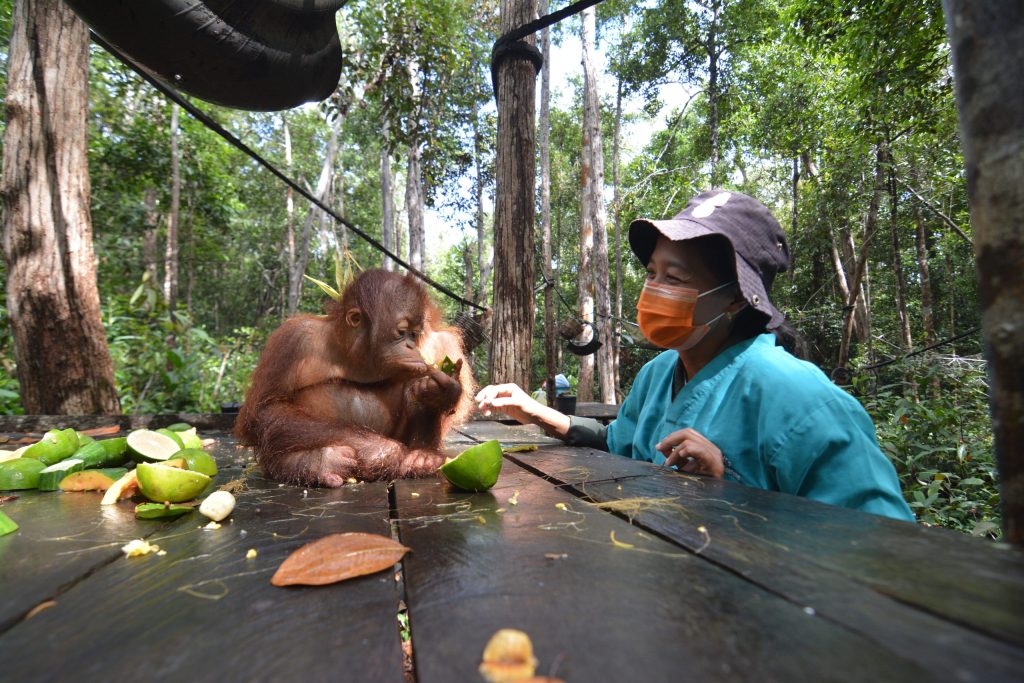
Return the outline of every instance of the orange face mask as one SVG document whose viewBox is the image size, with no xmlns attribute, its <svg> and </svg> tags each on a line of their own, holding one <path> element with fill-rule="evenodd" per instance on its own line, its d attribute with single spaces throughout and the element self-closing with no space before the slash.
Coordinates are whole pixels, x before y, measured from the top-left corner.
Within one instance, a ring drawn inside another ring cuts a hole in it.
<svg viewBox="0 0 1024 683">
<path fill-rule="evenodd" d="M 642 332 L 648 340 L 657 346 L 668 349 L 692 348 L 705 336 L 715 322 L 724 315 L 724 311 L 708 322 L 698 325 L 693 325 L 693 316 L 697 301 L 702 297 L 734 284 L 729 282 L 702 293 L 693 288 L 659 284 L 647 280 L 644 286 L 637 305 L 637 321 Z"/>
</svg>

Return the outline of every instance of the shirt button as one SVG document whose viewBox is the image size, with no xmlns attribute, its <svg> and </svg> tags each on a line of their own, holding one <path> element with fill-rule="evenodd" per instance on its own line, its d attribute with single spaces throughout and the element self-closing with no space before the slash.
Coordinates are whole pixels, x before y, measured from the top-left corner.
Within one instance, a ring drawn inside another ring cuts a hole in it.
<svg viewBox="0 0 1024 683">
<path fill-rule="evenodd" d="M 760 303 L 760 299 L 759 295 L 754 294 L 751 299 L 751 303 L 755 306 L 759 305 Z"/>
</svg>

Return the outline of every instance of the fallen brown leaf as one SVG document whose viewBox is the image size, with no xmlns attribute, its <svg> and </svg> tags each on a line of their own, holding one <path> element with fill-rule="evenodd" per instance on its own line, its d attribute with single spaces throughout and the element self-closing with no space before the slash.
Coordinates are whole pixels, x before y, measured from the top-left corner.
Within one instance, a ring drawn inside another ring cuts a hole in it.
<svg viewBox="0 0 1024 683">
<path fill-rule="evenodd" d="M 271 583 L 278 586 L 295 585 L 324 585 L 363 575 L 374 573 L 391 567 L 403 557 L 410 549 L 387 537 L 373 534 L 350 532 L 329 535 L 301 547 L 286 558 L 272 578 Z"/>
<path fill-rule="evenodd" d="M 116 425 L 111 425 L 88 429 L 79 431 L 81 433 L 90 436 L 101 436 L 118 434 L 121 430 L 120 426 L 115 424 Z"/>
</svg>

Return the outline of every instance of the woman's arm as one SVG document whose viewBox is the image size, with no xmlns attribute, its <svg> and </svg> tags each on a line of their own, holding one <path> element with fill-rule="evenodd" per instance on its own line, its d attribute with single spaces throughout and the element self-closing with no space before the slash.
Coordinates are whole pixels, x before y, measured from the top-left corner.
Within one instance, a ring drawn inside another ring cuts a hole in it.
<svg viewBox="0 0 1024 683">
<path fill-rule="evenodd" d="M 492 409 L 505 414 L 523 424 L 537 424 L 549 435 L 563 440 L 568 433 L 570 425 L 570 417 L 556 410 L 537 402 L 516 384 L 487 385 L 474 397 L 484 415 L 492 415 Z"/>
</svg>

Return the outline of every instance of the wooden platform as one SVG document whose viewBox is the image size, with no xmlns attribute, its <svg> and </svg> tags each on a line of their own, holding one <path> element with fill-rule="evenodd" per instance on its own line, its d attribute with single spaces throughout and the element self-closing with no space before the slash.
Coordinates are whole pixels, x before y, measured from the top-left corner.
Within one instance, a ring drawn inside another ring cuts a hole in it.
<svg viewBox="0 0 1024 683">
<path fill-rule="evenodd" d="M 397 611 L 407 605 L 416 682 L 481 681 L 477 668 L 487 638 L 500 627 L 529 632 L 539 661 L 538 673 L 570 681 L 1021 681 L 1024 674 L 1024 552 L 984 540 L 675 472 L 596 451 L 566 447 L 536 430 L 493 422 L 473 422 L 450 437 L 453 452 L 490 437 L 512 446 L 538 444 L 538 450 L 508 452 L 499 482 L 489 493 L 458 493 L 437 479 L 351 484 L 335 490 L 282 486 L 264 478 L 228 435 L 213 431 L 220 482 L 244 480 L 235 513 L 219 530 L 202 529 L 205 519 L 193 514 L 169 523 L 134 520 L 132 502 L 101 508 L 98 494 L 23 492 L 1 506 L 22 528 L 0 539 L 0 681 L 44 681 L 122 679 L 221 681 L 401 681 L 403 656 Z M 345 530 L 395 535 L 412 550 L 395 569 L 325 587 L 274 588 L 268 578 L 295 548 L 324 535 Z M 166 554 L 126 559 L 119 548 L 134 537 L 159 544 Z"/>
</svg>

